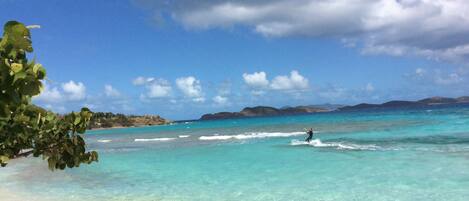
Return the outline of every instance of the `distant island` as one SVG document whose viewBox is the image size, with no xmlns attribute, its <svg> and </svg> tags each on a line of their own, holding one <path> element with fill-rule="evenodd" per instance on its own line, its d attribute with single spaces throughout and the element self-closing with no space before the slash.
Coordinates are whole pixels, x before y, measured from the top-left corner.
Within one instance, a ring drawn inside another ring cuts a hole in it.
<svg viewBox="0 0 469 201">
<path fill-rule="evenodd" d="M 326 112 L 334 110 L 344 105 L 338 105 L 327 104 L 323 105 L 319 105 L 299 106 L 294 107 L 286 106 L 288 107 L 277 108 L 266 106 L 247 107 L 239 112 L 221 112 L 210 114 L 203 114 L 199 120 L 207 120 L 224 119 L 241 118 L 250 117 L 271 116 L 294 115 L 303 114 L 307 114 L 321 112 Z"/>
<path fill-rule="evenodd" d="M 206 114 L 202 115 L 199 120 L 233 119 L 234 118 L 259 117 L 266 116 L 273 116 L 292 115 L 309 114 L 321 112 L 346 111 L 354 111 L 372 109 L 399 108 L 414 108 L 441 105 L 451 105 L 469 103 L 469 95 L 457 98 L 439 97 L 433 97 L 415 101 L 410 101 L 396 100 L 390 101 L 380 104 L 375 104 L 363 103 L 351 106 L 330 104 L 300 106 L 292 107 L 288 106 L 280 108 L 265 106 L 247 107 L 239 112 L 222 112 Z"/>
<path fill-rule="evenodd" d="M 109 112 L 95 112 L 91 118 L 90 122 L 87 129 L 97 129 L 112 128 L 133 127 L 146 126 L 157 125 L 161 125 L 170 123 L 172 122 L 157 115 L 132 115 L 116 114 Z"/>
<path fill-rule="evenodd" d="M 447 105 L 460 104 L 469 103 L 469 96 L 464 96 L 457 98 L 439 97 L 435 97 L 427 98 L 416 101 L 406 101 L 398 100 L 390 101 L 380 104 L 373 104 L 363 103 L 352 106 L 347 106 L 336 109 L 339 111 L 352 111 L 368 109 L 374 109 L 397 108 L 413 108 L 430 106 L 441 105 Z"/>
</svg>

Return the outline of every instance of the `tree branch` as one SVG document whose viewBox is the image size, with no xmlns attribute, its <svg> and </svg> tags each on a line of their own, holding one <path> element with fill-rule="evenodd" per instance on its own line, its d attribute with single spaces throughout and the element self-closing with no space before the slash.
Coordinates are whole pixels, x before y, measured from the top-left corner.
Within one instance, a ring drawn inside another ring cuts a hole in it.
<svg viewBox="0 0 469 201">
<path fill-rule="evenodd" d="M 13 159 L 15 159 L 21 157 L 26 157 L 32 154 L 33 152 L 32 148 L 31 150 L 25 151 L 18 154 L 13 157 Z"/>
</svg>

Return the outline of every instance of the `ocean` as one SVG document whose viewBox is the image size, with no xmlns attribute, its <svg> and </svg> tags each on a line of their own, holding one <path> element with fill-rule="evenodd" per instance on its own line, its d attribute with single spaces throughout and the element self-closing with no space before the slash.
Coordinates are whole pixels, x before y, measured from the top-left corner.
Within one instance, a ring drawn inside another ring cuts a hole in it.
<svg viewBox="0 0 469 201">
<path fill-rule="evenodd" d="M 51 172 L 47 168 L 47 164 L 39 158 L 27 158 L 12 161 L 6 168 L 0 168 L 1 200 L 143 200 L 147 201 L 160 200 L 295 200 L 299 201 L 310 200 L 334 201 L 339 200 L 427 200 L 469 200 L 469 106 L 437 107 L 414 109 L 319 113 L 307 115 L 185 122 L 161 126 L 88 131 L 86 135 L 89 150 L 99 151 L 99 162 L 77 168 Z M 312 127 L 315 131 L 314 139 L 310 144 L 303 141 L 306 137 L 304 129 Z"/>
</svg>

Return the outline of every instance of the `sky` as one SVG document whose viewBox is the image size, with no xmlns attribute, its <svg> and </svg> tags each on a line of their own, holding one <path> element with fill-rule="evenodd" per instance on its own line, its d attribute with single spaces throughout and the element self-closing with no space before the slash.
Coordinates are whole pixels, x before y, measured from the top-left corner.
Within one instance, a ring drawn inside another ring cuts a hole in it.
<svg viewBox="0 0 469 201">
<path fill-rule="evenodd" d="M 71 1 L 54 0 L 40 1 L 14 0 L 0 0 L 0 22 L 5 23 L 11 19 L 30 25 L 34 50 L 28 57 L 34 58 L 47 69 L 47 77 L 42 94 L 32 99 L 34 103 L 59 113 L 75 111 L 84 106 L 94 111 L 106 111 L 130 114 L 156 114 L 174 120 L 199 118 L 202 114 L 223 111 L 238 111 L 247 106 L 267 105 L 276 107 L 331 103 L 338 104 L 379 103 L 391 100 L 416 100 L 432 96 L 458 97 L 469 94 L 469 3 L 465 0 L 292 0 L 203 0 L 199 1 L 181 0 L 166 0 L 162 1 L 142 0 L 97 1 L 93 0 Z"/>
</svg>

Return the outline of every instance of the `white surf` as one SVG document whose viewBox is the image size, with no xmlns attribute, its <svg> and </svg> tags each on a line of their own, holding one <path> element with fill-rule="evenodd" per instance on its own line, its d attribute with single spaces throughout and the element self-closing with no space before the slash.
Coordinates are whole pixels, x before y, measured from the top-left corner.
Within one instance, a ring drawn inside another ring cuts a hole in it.
<svg viewBox="0 0 469 201">
<path fill-rule="evenodd" d="M 379 148 L 378 146 L 374 145 L 359 145 L 350 143 L 338 142 L 332 142 L 324 143 L 319 139 L 315 139 L 308 142 L 301 140 L 292 140 L 290 144 L 290 145 L 294 146 L 298 146 L 303 145 L 317 147 L 330 147 L 338 149 L 355 150 L 378 150 Z"/>
<path fill-rule="evenodd" d="M 148 139 L 134 139 L 135 142 L 141 142 L 156 141 L 167 141 L 174 140 L 177 138 L 152 138 Z"/>
<path fill-rule="evenodd" d="M 233 135 L 219 135 L 205 136 L 201 136 L 200 135 L 199 140 L 228 140 L 232 139 L 239 140 L 249 139 L 260 138 L 281 137 L 287 137 L 299 135 L 305 135 L 305 132 L 284 132 L 286 133 L 280 132 L 252 132 L 254 133 L 249 133 Z"/>
</svg>

